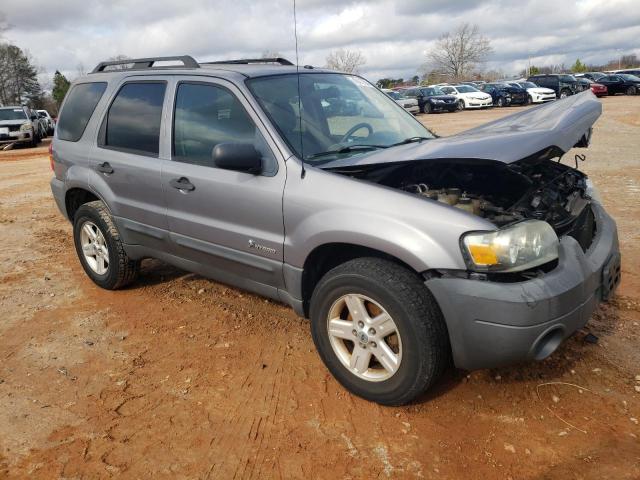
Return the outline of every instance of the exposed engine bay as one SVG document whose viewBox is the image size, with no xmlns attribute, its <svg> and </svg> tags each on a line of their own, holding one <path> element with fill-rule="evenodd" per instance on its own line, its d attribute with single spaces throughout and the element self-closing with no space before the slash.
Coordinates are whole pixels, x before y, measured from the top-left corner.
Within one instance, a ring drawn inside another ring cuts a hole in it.
<svg viewBox="0 0 640 480">
<path fill-rule="evenodd" d="M 595 230 L 593 214 L 589 207 L 591 199 L 586 192 L 587 188 L 586 175 L 576 169 L 552 160 L 525 160 L 507 165 L 501 163 L 489 161 L 447 159 L 442 161 L 415 162 L 362 166 L 356 169 L 337 169 L 333 171 L 419 195 L 433 201 L 441 202 L 487 219 L 498 227 L 526 219 L 537 219 L 547 221 L 559 236 L 570 234 L 586 249 L 591 243 Z"/>
</svg>

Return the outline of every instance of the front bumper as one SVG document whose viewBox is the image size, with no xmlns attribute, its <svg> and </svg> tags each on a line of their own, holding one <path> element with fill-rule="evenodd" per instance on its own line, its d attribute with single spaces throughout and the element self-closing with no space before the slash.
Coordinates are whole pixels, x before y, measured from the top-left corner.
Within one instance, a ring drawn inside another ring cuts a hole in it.
<svg viewBox="0 0 640 480">
<path fill-rule="evenodd" d="M 491 98 L 484 100 L 471 99 L 468 99 L 465 108 L 484 108 L 493 106 L 493 101 Z"/>
<path fill-rule="evenodd" d="M 562 341 L 586 324 L 599 302 L 612 295 L 620 280 L 620 260 L 616 223 L 597 202 L 592 204 L 597 230 L 591 246 L 585 253 L 576 240 L 569 236 L 561 237 L 557 267 L 539 278 L 515 283 L 505 283 L 445 277 L 428 279 L 425 283 L 435 297 L 442 311 L 448 327 L 454 362 L 457 367 L 468 370 L 498 367 L 524 361 L 540 360 L 553 353 Z"/>
<path fill-rule="evenodd" d="M 557 100 L 556 99 L 555 93 L 551 94 L 532 94 L 531 96 L 534 103 L 540 103 Z"/>
<path fill-rule="evenodd" d="M 413 114 L 416 114 L 420 112 L 420 110 L 418 105 L 411 105 L 413 106 L 408 106 L 402 107 L 409 112 Z"/>
</svg>

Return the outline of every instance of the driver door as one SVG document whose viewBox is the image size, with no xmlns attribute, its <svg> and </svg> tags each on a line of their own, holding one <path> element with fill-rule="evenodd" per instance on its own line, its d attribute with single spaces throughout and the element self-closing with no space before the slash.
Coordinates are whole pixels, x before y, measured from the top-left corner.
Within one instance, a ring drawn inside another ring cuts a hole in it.
<svg viewBox="0 0 640 480">
<path fill-rule="evenodd" d="M 169 123 L 171 160 L 163 166 L 162 181 L 167 203 L 167 219 L 174 251 L 180 257 L 201 266 L 205 274 L 218 280 L 272 297 L 277 295 L 276 289 L 283 286 L 282 271 L 284 234 L 282 204 L 286 168 L 278 150 L 250 105 L 233 84 L 221 80 L 181 77 L 174 87 L 174 106 Z M 251 143 L 262 155 L 263 167 L 261 173 L 255 174 L 219 168 L 214 165 L 211 152 L 217 144 L 228 143 Z"/>
</svg>

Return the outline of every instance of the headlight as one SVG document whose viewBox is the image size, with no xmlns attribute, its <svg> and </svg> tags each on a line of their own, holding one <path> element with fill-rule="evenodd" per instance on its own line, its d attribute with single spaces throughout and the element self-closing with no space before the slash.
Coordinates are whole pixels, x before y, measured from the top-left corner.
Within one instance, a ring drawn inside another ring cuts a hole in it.
<svg viewBox="0 0 640 480">
<path fill-rule="evenodd" d="M 490 232 L 471 232 L 464 235 L 461 242 L 464 256 L 467 262 L 469 269 L 477 271 L 490 271 L 511 272 L 524 270 L 547 263 L 558 258 L 558 238 L 551 226 L 546 222 L 538 220 L 526 220 L 506 228 Z"/>
<path fill-rule="evenodd" d="M 30 122 L 25 122 L 27 123 L 23 123 L 20 127 L 20 131 L 28 131 L 32 129 L 32 123 Z"/>
</svg>

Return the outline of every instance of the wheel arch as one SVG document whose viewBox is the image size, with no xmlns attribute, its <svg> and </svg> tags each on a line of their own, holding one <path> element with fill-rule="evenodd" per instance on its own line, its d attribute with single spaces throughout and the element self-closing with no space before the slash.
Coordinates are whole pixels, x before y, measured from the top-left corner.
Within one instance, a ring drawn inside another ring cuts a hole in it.
<svg viewBox="0 0 640 480">
<path fill-rule="evenodd" d="M 72 187 L 65 192 L 65 207 L 67 216 L 71 222 L 73 222 L 75 214 L 81 205 L 88 203 L 92 201 L 103 200 L 87 188 L 79 187 Z"/>
<path fill-rule="evenodd" d="M 358 258 L 368 257 L 385 259 L 395 263 L 418 275 L 419 273 L 407 263 L 395 256 L 378 249 L 352 243 L 338 242 L 328 243 L 317 246 L 307 255 L 302 269 L 300 281 L 300 286 L 303 304 L 304 316 L 308 318 L 311 297 L 316 286 L 322 277 L 330 270 L 348 261 Z"/>
</svg>

